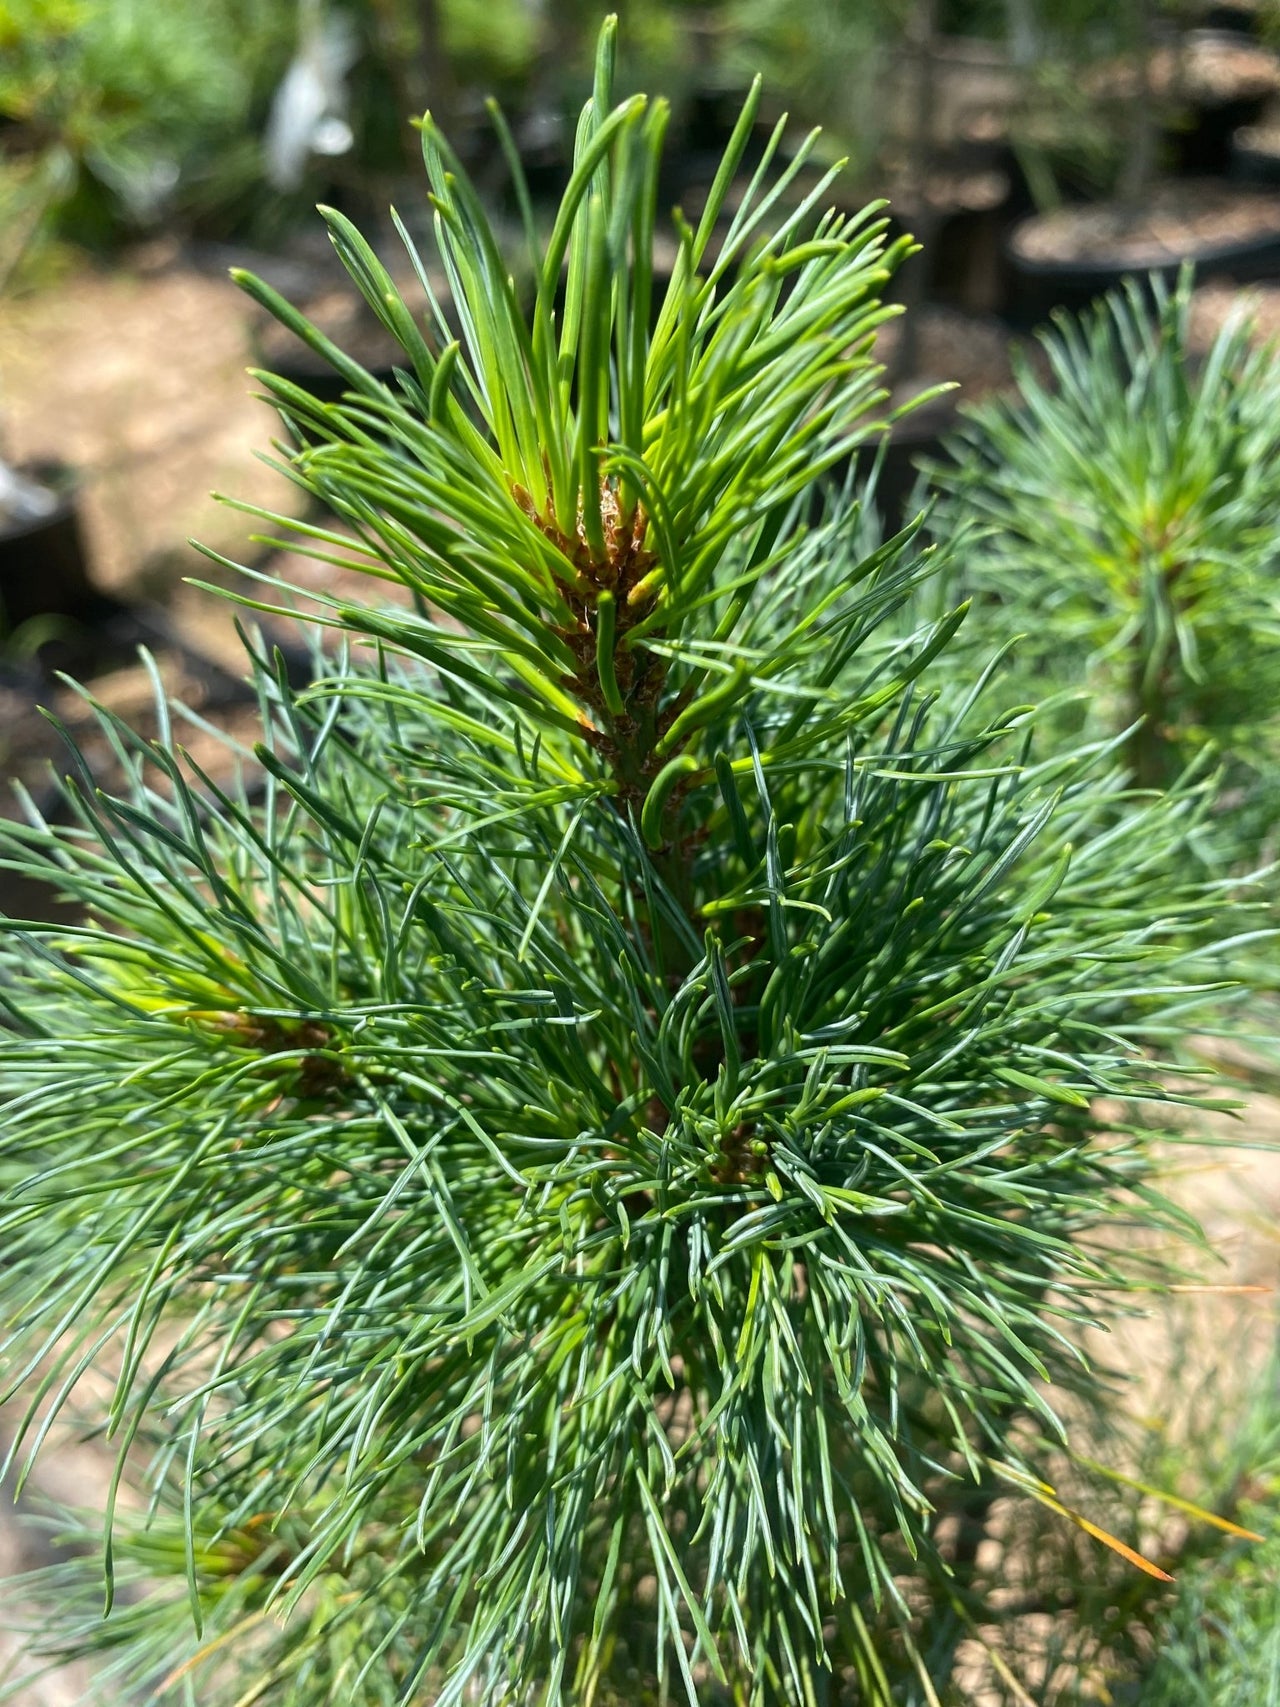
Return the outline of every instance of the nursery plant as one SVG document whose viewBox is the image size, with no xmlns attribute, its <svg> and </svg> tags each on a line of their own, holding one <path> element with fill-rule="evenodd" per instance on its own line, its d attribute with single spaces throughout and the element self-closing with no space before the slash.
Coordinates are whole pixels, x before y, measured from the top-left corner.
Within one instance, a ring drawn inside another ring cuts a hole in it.
<svg viewBox="0 0 1280 1707">
<path fill-rule="evenodd" d="M 30 818 L 3 832 L 6 864 L 50 878 L 84 910 L 77 927 L 3 922 L 0 1321 L 19 1479 L 59 1413 L 95 1420 L 119 1456 L 108 1514 L 40 1603 L 45 1651 L 95 1656 L 105 1697 L 228 1703 L 953 1702 L 978 1670 L 1011 1677 L 991 1643 L 973 1565 L 1003 1503 L 1033 1500 L 1154 1581 L 1164 1574 L 1050 1483 L 1072 1406 L 1107 1389 L 1080 1338 L 1162 1287 L 1186 1223 L 1154 1188 L 1155 1141 L 1193 1099 L 1175 1050 L 1184 1027 L 1209 1025 L 1229 953 L 1189 955 L 1189 920 L 1250 921 L 1180 875 L 1196 797 L 1130 801 L 1108 748 L 1036 761 L 1026 708 L 1001 709 L 990 671 L 956 680 L 943 667 L 962 609 L 903 636 L 898 617 L 932 563 L 907 533 L 868 554 L 849 491 L 822 505 L 815 486 L 883 421 L 872 346 L 893 264 L 877 213 L 824 214 L 822 184 L 784 219 L 767 155 L 714 249 L 710 239 L 756 113 L 752 93 L 696 231 L 676 217 L 679 260 L 659 302 L 652 281 L 664 104 L 610 99 L 615 31 L 606 23 L 565 200 L 544 243 L 529 222 L 530 306 L 438 128 L 421 121 L 439 257 L 420 266 L 421 317 L 343 216 L 325 214 L 351 279 L 405 350 L 394 386 L 377 382 L 254 278 L 240 281 L 343 373 L 350 392 L 335 406 L 262 374 L 288 428 L 279 465 L 335 519 L 252 515 L 399 602 L 315 594 L 315 679 L 301 690 L 254 648 L 263 737 L 236 787 L 216 786 L 182 750 L 179 706 L 150 745 L 100 709 L 124 782 L 106 791 L 71 753 L 65 829 Z M 283 608 L 290 594 L 259 573 L 243 602 Z"/>
<path fill-rule="evenodd" d="M 1185 270 L 1175 288 L 1134 281 L 1080 318 L 1061 315 L 1041 339 L 1046 361 L 1039 369 L 1022 359 L 1017 392 L 967 409 L 949 460 L 932 471 L 939 492 L 938 527 L 947 536 L 968 532 L 963 579 L 982 606 L 984 628 L 1018 635 L 1023 664 L 1046 688 L 1092 688 L 1103 725 L 1122 733 L 1131 775 L 1143 786 L 1165 786 L 1207 746 L 1231 763 L 1235 785 L 1257 795 L 1275 761 L 1280 675 L 1280 352 L 1257 343 L 1245 314 L 1229 318 L 1205 353 L 1193 343 L 1191 273 Z"/>
<path fill-rule="evenodd" d="M 1159 207 L 1161 238 L 1147 254 L 1205 253 L 1248 234 L 1248 221 L 1219 230 L 1211 242 L 1201 222 L 1212 205 L 1211 186 L 1179 184 L 1168 176 L 1226 177 L 1232 126 L 1252 121 L 1243 115 L 1267 94 L 1271 76 L 1267 45 L 1274 45 L 1275 10 L 1270 1 L 1255 12 L 1256 35 L 1214 28 L 1214 7 L 1195 0 L 1034 0 L 1009 15 L 1009 44 L 1029 74 L 1012 117 L 1011 136 L 1034 197 L 1044 212 L 1080 195 L 1108 198 L 1063 260 L 1084 260 L 1107 254 L 1118 239 L 1133 235 Z M 1210 112 L 1217 111 L 1208 133 L 1197 133 Z"/>
<path fill-rule="evenodd" d="M 0 4 L 0 115 L 5 127 L 0 153 L 0 271 L 9 272 L 23 248 L 51 232 L 98 245 L 154 227 L 160 216 L 224 204 L 261 174 L 257 146 L 251 132 L 288 57 L 290 14 L 286 9 L 243 0 L 194 5 L 186 0 L 3 0 Z"/>
<path fill-rule="evenodd" d="M 770 86 L 784 91 L 790 107 L 804 120 L 822 123 L 828 148 L 836 135 L 859 167 L 866 165 L 879 142 L 884 116 L 874 98 L 876 85 L 885 79 L 887 41 L 900 21 L 891 2 L 866 5 L 849 4 L 844 0 L 823 0 L 799 10 L 789 10 L 777 0 L 738 0 L 724 9 L 724 33 L 732 59 L 741 66 L 765 66 Z"/>
</svg>

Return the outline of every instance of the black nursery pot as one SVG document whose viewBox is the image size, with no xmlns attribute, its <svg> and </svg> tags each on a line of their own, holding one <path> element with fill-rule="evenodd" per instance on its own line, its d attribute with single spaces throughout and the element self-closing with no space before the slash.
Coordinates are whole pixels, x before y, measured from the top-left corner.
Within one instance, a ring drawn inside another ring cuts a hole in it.
<svg viewBox="0 0 1280 1707">
<path fill-rule="evenodd" d="M 1201 23 L 1205 28 L 1226 33 L 1256 37 L 1259 32 L 1259 15 L 1257 7 L 1246 4 L 1233 4 L 1226 1 L 1210 6 L 1202 16 Z"/>
<path fill-rule="evenodd" d="M 275 359 L 264 364 L 267 371 L 306 392 L 323 404 L 339 404 L 352 390 L 350 382 L 334 369 L 317 361 L 312 363 L 292 358 L 288 360 Z M 390 366 L 370 368 L 372 377 L 396 390 L 394 370 Z M 272 397 L 272 406 L 278 406 Z"/>
<path fill-rule="evenodd" d="M 153 640 L 150 629 L 139 629 L 132 608 L 93 586 L 80 519 L 76 484 L 72 472 L 63 465 L 42 463 L 22 471 L 56 496 L 57 506 L 45 517 L 0 525 L 0 638 L 18 636 L 16 667 L 31 672 L 34 681 L 62 672 L 88 677 L 135 655 L 138 644 Z M 29 635 L 30 648 L 21 643 Z"/>
<path fill-rule="evenodd" d="M 733 135 L 751 91 L 750 81 L 703 81 L 690 94 L 683 112 L 683 121 L 675 139 L 689 158 L 712 164 L 713 173 Z M 775 114 L 768 112 L 758 115 L 746 145 L 743 164 L 747 169 L 754 168 L 763 156 L 772 130 Z"/>
<path fill-rule="evenodd" d="M 939 165 L 933 179 L 934 195 L 922 211 L 894 204 L 889 212 L 889 241 L 908 235 L 922 246 L 920 253 L 911 257 L 893 281 L 897 290 L 911 293 L 905 277 L 913 275 L 924 298 L 968 314 L 1003 314 L 1008 289 L 1003 245 L 1012 222 L 1030 209 L 1013 205 L 1014 186 L 1010 174 L 1001 167 L 978 159 L 976 149 L 970 158 L 958 153 Z"/>
<path fill-rule="evenodd" d="M 956 211 L 938 223 L 931 249 L 922 257 L 928 264 L 930 299 L 973 314 L 1001 314 L 1005 309 L 1008 290 L 1002 243 L 1008 224 L 1007 208 L 1003 204 L 992 208 Z"/>
<path fill-rule="evenodd" d="M 1036 260 L 1019 254 L 1015 245 L 1016 229 L 1006 249 L 1010 281 L 1009 319 L 1018 329 L 1031 329 L 1048 319 L 1056 309 L 1077 313 L 1131 276 L 1144 280 L 1154 274 L 1173 285 L 1183 264 L 1193 262 L 1199 280 L 1225 276 L 1244 284 L 1280 276 L 1280 229 L 1238 242 L 1198 246 L 1189 243 L 1182 252 L 1154 261 L 1117 260 L 1101 253 L 1074 261 Z"/>
<path fill-rule="evenodd" d="M 943 397 L 910 412 L 890 428 L 883 450 L 874 494 L 886 538 L 899 530 L 923 507 L 915 502 L 922 466 L 942 458 L 947 438 L 955 428 L 958 416 L 956 406 L 950 397 Z M 870 474 L 873 452 L 863 452 Z"/>
<path fill-rule="evenodd" d="M 1176 172 L 1183 176 L 1201 177 L 1226 175 L 1230 170 L 1233 156 L 1233 139 L 1238 129 L 1256 124 L 1263 116 L 1272 98 L 1270 91 L 1214 99 L 1204 96 L 1192 100 L 1187 124 L 1169 132 L 1167 138 Z M 1214 28 L 1194 31 L 1195 36 L 1237 51 L 1245 45 L 1240 31 Z"/>
<path fill-rule="evenodd" d="M 0 870 L 0 914 L 12 918 L 58 924 L 74 924 L 83 921 L 84 910 L 81 905 L 60 895 L 52 885 L 21 873 Z"/>
<path fill-rule="evenodd" d="M 1224 175 L 1231 171 L 1234 152 L 1234 136 L 1239 129 L 1255 124 L 1263 115 L 1267 102 L 1266 96 L 1231 100 L 1216 105 L 1195 108 L 1190 126 L 1172 133 L 1171 139 L 1177 171 L 1180 175 L 1197 177 Z"/>
<path fill-rule="evenodd" d="M 57 497 L 56 506 L 46 517 L 0 524 L 0 617 L 5 632 L 11 633 L 32 619 L 44 617 L 83 620 L 99 599 L 89 578 L 74 481 L 69 470 L 57 464 L 38 464 L 26 472 Z"/>
<path fill-rule="evenodd" d="M 941 453 L 944 435 L 940 428 L 929 429 L 927 424 L 911 428 L 904 422 L 898 424 L 889 438 L 877 483 L 876 500 L 888 536 L 904 526 L 916 512 L 913 497 L 919 481 L 921 464 L 936 459 Z"/>
<path fill-rule="evenodd" d="M 1250 139 L 1256 132 L 1250 127 L 1244 127 L 1233 136 L 1231 152 L 1231 176 L 1241 183 L 1273 187 L 1280 186 L 1280 149 L 1262 146 Z"/>
<path fill-rule="evenodd" d="M 999 209 L 944 209 L 922 219 L 907 213 L 890 215 L 888 233 L 890 243 L 907 236 L 922 246 L 900 267 L 886 293 L 891 300 L 923 300 L 973 314 L 1002 314 L 1007 292 L 1002 245 L 1007 227 Z"/>
<path fill-rule="evenodd" d="M 354 389 L 348 380 L 305 342 L 264 314 L 249 335 L 253 368 L 283 380 L 328 406 L 341 403 Z M 399 395 L 394 369 L 412 370 L 408 355 L 380 325 L 362 310 L 354 322 L 343 321 L 341 327 L 319 318 L 318 327 L 360 364 L 372 377 Z M 273 408 L 285 407 L 272 393 L 263 392 Z M 307 312 L 307 292 L 300 292 L 300 307 Z"/>
<path fill-rule="evenodd" d="M 62 465 L 44 463 L 22 471 L 57 496 L 57 506 L 49 515 L 31 521 L 0 526 L 0 641 L 17 633 L 16 656 L 0 657 L 0 687 L 16 685 L 37 695 L 44 681 L 61 671 L 82 679 L 136 661 L 138 646 L 182 654 L 191 673 L 206 685 L 206 706 L 243 701 L 247 694 L 243 683 L 185 643 L 171 626 L 163 610 L 145 603 L 129 604 L 93 585 L 80 520 L 74 475 Z M 21 644 L 25 627 L 33 644 L 28 648 Z"/>
</svg>

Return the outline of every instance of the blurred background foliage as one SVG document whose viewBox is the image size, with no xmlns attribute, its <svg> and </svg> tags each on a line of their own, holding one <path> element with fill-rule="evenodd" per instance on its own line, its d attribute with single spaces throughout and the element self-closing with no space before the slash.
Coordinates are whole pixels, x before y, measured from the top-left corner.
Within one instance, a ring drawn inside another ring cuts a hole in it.
<svg viewBox="0 0 1280 1707">
<path fill-rule="evenodd" d="M 0 0 L 0 264 L 43 233 L 100 250 L 164 223 L 218 236 L 280 237 L 335 183 L 379 206 L 376 184 L 409 168 L 417 150 L 407 119 L 429 106 L 477 154 L 493 148 L 478 126 L 484 97 L 495 94 L 512 114 L 525 153 L 544 152 L 585 94 L 597 6 L 579 0 Z M 930 116 L 918 69 L 933 44 L 969 42 L 1018 76 L 1021 93 L 1004 114 L 1015 144 L 1031 156 L 1037 193 L 1052 199 L 1058 165 L 1098 183 L 1115 170 L 1125 142 L 1113 93 L 1081 81 L 1081 66 L 1109 61 L 1165 29 L 1214 17 L 1207 0 L 767 0 L 631 0 L 619 8 L 626 42 L 625 82 L 663 90 L 674 102 L 676 126 L 705 124 L 718 94 L 728 99 L 761 70 L 775 103 L 788 105 L 799 124 L 824 124 L 836 146 L 870 173 L 886 148 L 928 145 Z M 300 177 L 271 171 L 272 133 L 309 76 L 309 99 L 329 123 Z M 1260 0 L 1259 28 L 1278 10 Z"/>
</svg>

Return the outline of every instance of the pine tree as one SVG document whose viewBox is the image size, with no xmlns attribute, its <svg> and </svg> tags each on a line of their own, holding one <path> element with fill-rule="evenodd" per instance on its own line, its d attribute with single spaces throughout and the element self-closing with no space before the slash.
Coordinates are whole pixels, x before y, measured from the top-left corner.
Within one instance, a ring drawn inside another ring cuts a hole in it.
<svg viewBox="0 0 1280 1707">
<path fill-rule="evenodd" d="M 711 244 L 755 111 L 754 95 L 661 302 L 651 269 L 664 104 L 610 99 L 613 27 L 606 26 L 566 196 L 544 246 L 529 215 L 531 310 L 443 138 L 424 120 L 424 153 L 449 296 L 419 325 L 374 253 L 339 214 L 325 215 L 350 276 L 406 353 L 394 386 L 379 384 L 255 280 L 245 286 L 335 364 L 350 388 L 337 406 L 266 377 L 290 432 L 282 465 L 337 521 L 269 520 L 315 553 L 410 589 L 410 607 L 322 598 L 319 622 L 338 638 L 303 691 L 255 651 L 264 739 L 234 787 L 200 773 L 167 723 L 149 744 L 101 710 L 125 782 L 106 792 L 77 763 L 65 787 L 76 823 L 6 829 L 4 862 L 50 876 L 84 911 L 76 927 L 4 921 L 0 1300 L 7 1392 L 26 1408 L 13 1455 L 25 1463 L 92 1366 L 114 1373 L 101 1425 L 119 1446 L 119 1476 L 147 1497 L 109 1513 L 95 1552 L 47 1581 L 50 1651 L 97 1654 L 110 1700 L 134 1685 L 189 1704 L 724 1701 L 935 1702 L 948 1697 L 958 1646 L 983 1623 L 969 1570 L 998 1494 L 1058 1503 L 1043 1476 L 1068 1394 L 1100 1394 L 1080 1333 L 1162 1279 L 1142 1230 L 1182 1228 L 1148 1183 L 1163 1109 L 1184 1099 L 1161 1064 L 1208 994 L 1185 933 L 1223 901 L 1179 883 L 1177 857 L 1195 802 L 1127 802 L 1107 750 L 1036 764 L 1025 708 L 993 712 L 990 674 L 957 684 L 942 667 L 960 611 L 903 638 L 897 618 L 932 565 L 906 534 L 869 553 L 850 492 L 814 496 L 876 424 L 878 293 L 898 258 L 877 217 L 822 214 L 822 186 L 774 229 L 770 158 Z"/>
<path fill-rule="evenodd" d="M 943 537 L 968 536 L 962 572 L 988 632 L 1017 636 L 1023 666 L 1046 687 L 1094 689 L 1093 724 L 1123 734 L 1131 775 L 1143 787 L 1167 786 L 1208 748 L 1228 766 L 1227 784 L 1249 803 L 1222 827 L 1237 859 L 1254 857 L 1276 814 L 1273 788 L 1280 689 L 1280 604 L 1274 574 L 1280 555 L 1280 352 L 1258 340 L 1246 314 L 1230 316 L 1206 350 L 1197 351 L 1193 334 L 1193 273 L 1187 268 L 1174 289 L 1155 277 L 1113 293 L 1080 318 L 1064 315 L 1041 335 L 1045 373 L 1020 363 L 1018 392 L 969 409 L 948 462 L 936 469 L 937 524 Z"/>
</svg>

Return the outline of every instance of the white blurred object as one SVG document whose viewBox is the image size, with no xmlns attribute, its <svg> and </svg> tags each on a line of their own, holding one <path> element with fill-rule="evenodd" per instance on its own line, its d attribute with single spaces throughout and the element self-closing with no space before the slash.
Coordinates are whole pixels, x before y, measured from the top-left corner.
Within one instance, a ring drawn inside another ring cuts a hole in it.
<svg viewBox="0 0 1280 1707">
<path fill-rule="evenodd" d="M 355 138 L 348 120 L 347 75 L 359 55 L 358 45 L 350 21 L 340 15 L 325 15 L 317 0 L 302 0 L 299 9 L 299 46 L 274 96 L 264 138 L 265 173 L 269 182 L 280 191 L 296 190 L 302 184 L 311 155 L 337 156 L 349 151 Z"/>
<path fill-rule="evenodd" d="M 1033 0 L 1006 0 L 1006 12 L 1010 59 L 1014 65 L 1023 68 L 1035 65 L 1040 56 L 1041 42 Z"/>
<path fill-rule="evenodd" d="M 330 115 L 324 118 L 317 124 L 312 134 L 311 149 L 314 154 L 331 157 L 339 156 L 349 151 L 354 141 L 353 131 L 345 119 Z"/>
<path fill-rule="evenodd" d="M 58 507 L 57 494 L 0 461 L 0 520 L 9 523 L 33 523 L 51 516 Z"/>
</svg>

